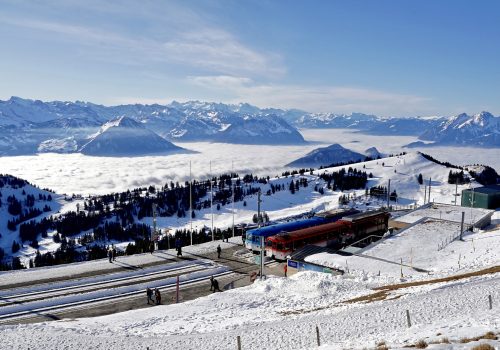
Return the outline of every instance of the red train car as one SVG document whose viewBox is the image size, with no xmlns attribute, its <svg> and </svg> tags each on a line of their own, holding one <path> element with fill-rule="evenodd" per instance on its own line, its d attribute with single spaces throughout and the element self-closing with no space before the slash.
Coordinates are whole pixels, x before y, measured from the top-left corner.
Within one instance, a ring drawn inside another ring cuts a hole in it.
<svg viewBox="0 0 500 350">
<path fill-rule="evenodd" d="M 289 232 L 283 232 L 274 236 L 269 237 L 266 241 L 266 255 L 272 257 L 277 260 L 283 260 L 294 251 L 306 245 L 311 244 L 338 248 L 370 235 L 375 235 L 385 233 L 388 227 L 389 213 L 382 211 L 371 211 L 347 216 L 336 222 Z"/>
</svg>

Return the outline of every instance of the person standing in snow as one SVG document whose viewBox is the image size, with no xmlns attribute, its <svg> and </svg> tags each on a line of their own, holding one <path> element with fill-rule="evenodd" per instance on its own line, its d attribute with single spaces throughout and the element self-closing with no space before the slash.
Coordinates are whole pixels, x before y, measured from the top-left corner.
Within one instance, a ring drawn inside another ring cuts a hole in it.
<svg viewBox="0 0 500 350">
<path fill-rule="evenodd" d="M 112 263 L 112 259 L 113 257 L 112 253 L 112 249 L 110 248 L 109 247 L 108 254 L 109 263 Z"/>
<path fill-rule="evenodd" d="M 153 290 L 151 288 L 147 287 L 146 291 L 147 295 L 147 302 L 149 306 L 150 302 L 151 301 L 152 301 L 154 306 L 155 301 L 154 303 L 153 296 Z"/>
<path fill-rule="evenodd" d="M 214 278 L 212 282 L 213 284 L 213 293 L 217 292 L 215 291 L 222 292 L 219 287 L 218 281 L 215 279 Z"/>
<path fill-rule="evenodd" d="M 211 284 L 210 291 L 213 291 L 214 287 L 214 277 L 212 276 L 211 275 L 210 280 Z"/>
<path fill-rule="evenodd" d="M 114 245 L 112 245 L 112 261 L 115 261 L 116 259 L 116 247 L 115 249 Z"/>
<path fill-rule="evenodd" d="M 160 292 L 158 288 L 155 288 L 155 293 L 156 303 L 157 305 L 161 304 L 161 296 Z"/>
<path fill-rule="evenodd" d="M 217 247 L 218 260 L 219 259 L 220 259 L 221 254 L 221 250 L 220 243 Z"/>
</svg>

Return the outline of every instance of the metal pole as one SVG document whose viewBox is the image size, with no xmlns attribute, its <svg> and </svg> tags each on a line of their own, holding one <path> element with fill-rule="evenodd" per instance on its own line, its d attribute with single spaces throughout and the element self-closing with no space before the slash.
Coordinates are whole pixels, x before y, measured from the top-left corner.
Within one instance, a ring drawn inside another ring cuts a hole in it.
<svg viewBox="0 0 500 350">
<path fill-rule="evenodd" d="M 425 180 L 424 183 L 424 199 L 423 203 L 424 205 L 426 204 L 427 194 L 427 185 L 425 184 Z"/>
<path fill-rule="evenodd" d="M 258 226 L 260 229 L 261 223 L 260 208 L 261 198 L 260 200 L 261 195 L 261 191 L 259 188 L 258 195 L 258 219 L 257 217 L 258 221 Z"/>
<path fill-rule="evenodd" d="M 388 181 L 387 197 L 387 207 L 389 211 L 390 192 L 390 178 Z"/>
<path fill-rule="evenodd" d="M 260 279 L 263 280 L 264 274 L 264 251 L 265 253 L 264 246 L 264 237 L 262 236 L 260 236 Z"/>
<path fill-rule="evenodd" d="M 211 197 L 210 201 L 211 215 L 211 227 L 212 241 L 214 241 L 214 225 L 213 206 L 213 196 L 212 177 L 212 173 L 211 160 L 210 162 L 210 189 Z"/>
<path fill-rule="evenodd" d="M 316 326 L 316 331 L 317 341 L 317 345 L 320 346 L 320 337 L 319 328 L 320 327 Z"/>
<path fill-rule="evenodd" d="M 263 280 L 264 270 L 264 238 L 262 235 L 260 238 L 260 279 Z M 261 223 L 260 216 L 260 211 L 261 195 L 261 191 L 259 188 L 258 195 L 258 227 L 260 227 L 260 221 Z"/>
<path fill-rule="evenodd" d="M 176 303 L 179 303 L 179 283 L 180 285 L 179 280 L 179 276 L 177 276 L 176 281 Z"/>
<path fill-rule="evenodd" d="M 406 310 L 407 322 L 408 327 L 411 327 L 411 322 L 409 310 Z"/>
<path fill-rule="evenodd" d="M 455 195 L 455 199 L 454 204 L 456 207 L 458 192 L 457 194 L 458 186 L 458 178 L 456 178 L 456 182 Z"/>
<path fill-rule="evenodd" d="M 464 221 L 465 216 L 465 212 L 462 212 L 461 219 L 460 237 L 460 240 L 464 240 L 462 238 L 463 233 Z"/>
<path fill-rule="evenodd" d="M 429 204 L 431 201 L 431 178 L 429 178 L 429 184 L 428 199 Z"/>
<path fill-rule="evenodd" d="M 192 216 L 193 212 L 192 205 L 192 181 L 191 164 L 191 160 L 189 163 L 190 169 L 190 173 L 189 192 L 189 196 L 190 214 L 190 241 L 191 245 L 193 245 L 192 228 Z"/>
<path fill-rule="evenodd" d="M 232 235 L 233 239 L 235 237 L 234 224 L 235 219 L 234 202 L 235 197 L 234 192 L 235 189 L 234 184 L 233 175 L 234 174 L 231 174 L 232 192 Z M 232 163 L 232 173 L 233 173 L 234 167 L 234 160 Z"/>
<path fill-rule="evenodd" d="M 238 350 L 241 350 L 241 337 L 239 336 L 237 336 L 237 344 Z"/>
<path fill-rule="evenodd" d="M 151 234 L 150 242 L 153 243 L 153 249 L 157 250 L 156 243 L 154 240 L 156 236 L 157 228 L 156 211 L 156 207 L 157 207 L 156 203 L 153 203 L 152 205 L 153 217 L 153 231 Z"/>
</svg>

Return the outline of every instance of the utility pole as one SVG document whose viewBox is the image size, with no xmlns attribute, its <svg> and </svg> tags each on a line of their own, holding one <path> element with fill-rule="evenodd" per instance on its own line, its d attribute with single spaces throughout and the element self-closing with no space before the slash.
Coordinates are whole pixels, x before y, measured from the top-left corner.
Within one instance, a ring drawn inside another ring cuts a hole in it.
<svg viewBox="0 0 500 350">
<path fill-rule="evenodd" d="M 153 230 L 152 232 L 150 241 L 153 242 L 156 236 L 157 229 L 156 210 L 157 206 L 156 203 L 154 203 L 152 204 L 153 218 Z M 155 250 L 157 250 L 156 243 L 155 241 L 154 246 Z"/>
<path fill-rule="evenodd" d="M 470 202 L 471 204 L 470 209 L 471 223 L 472 229 L 473 227 L 473 209 L 472 209 L 474 205 L 474 189 L 471 184 L 472 190 L 472 197 Z"/>
<path fill-rule="evenodd" d="M 387 207 L 389 211 L 390 194 L 390 178 L 388 181 L 387 197 Z"/>
<path fill-rule="evenodd" d="M 192 228 L 192 217 L 193 213 L 192 202 L 192 180 L 191 165 L 191 161 L 189 162 L 190 168 L 190 173 L 189 192 L 189 196 L 190 214 L 190 241 L 191 245 L 193 245 Z"/>
<path fill-rule="evenodd" d="M 429 184 L 428 199 L 429 204 L 431 201 L 431 176 L 429 179 Z"/>
<path fill-rule="evenodd" d="M 212 241 L 214 241 L 214 226 L 213 207 L 213 196 L 212 177 L 212 173 L 211 160 L 210 162 L 210 191 L 211 195 L 210 199 L 211 217 L 211 227 Z"/>
<path fill-rule="evenodd" d="M 260 279 L 263 280 L 264 272 L 264 237 L 260 235 Z M 258 195 L 258 227 L 260 227 L 261 220 L 260 217 L 260 211 L 261 195 L 261 191 L 259 188 Z"/>
<path fill-rule="evenodd" d="M 462 211 L 461 220 L 460 236 L 460 238 L 461 242 L 463 239 L 462 240 L 463 231 L 464 223 L 465 213 L 466 212 Z"/>
<path fill-rule="evenodd" d="M 258 219 L 257 217 L 258 221 L 258 226 L 260 229 L 261 223 L 260 206 L 261 201 L 260 196 L 261 198 L 261 191 L 259 188 L 258 195 Z"/>
<path fill-rule="evenodd" d="M 427 185 L 425 184 L 425 180 L 424 183 L 424 201 L 423 199 L 424 203 L 423 202 L 424 206 L 426 204 L 427 194 Z"/>
<path fill-rule="evenodd" d="M 234 160 L 232 163 L 231 179 L 232 189 L 232 236 L 234 239 L 235 235 L 234 226 L 235 218 L 234 203 L 235 195 L 234 193 L 235 189 L 233 177 L 234 164 Z"/>
</svg>

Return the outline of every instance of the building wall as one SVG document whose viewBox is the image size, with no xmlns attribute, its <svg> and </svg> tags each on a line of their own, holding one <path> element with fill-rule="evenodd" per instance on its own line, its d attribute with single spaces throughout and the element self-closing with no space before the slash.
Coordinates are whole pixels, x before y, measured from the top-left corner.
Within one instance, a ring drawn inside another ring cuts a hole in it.
<svg viewBox="0 0 500 350">
<path fill-rule="evenodd" d="M 461 198 L 461 205 L 464 207 L 471 207 L 472 202 L 472 207 L 476 208 L 493 209 L 500 207 L 500 192 L 487 194 L 478 192 L 474 192 L 470 190 L 463 190 Z"/>
</svg>

